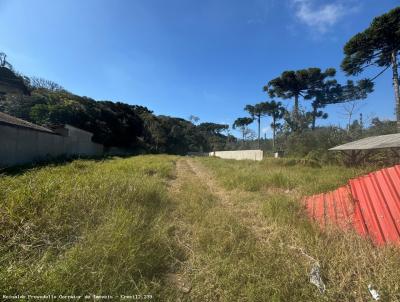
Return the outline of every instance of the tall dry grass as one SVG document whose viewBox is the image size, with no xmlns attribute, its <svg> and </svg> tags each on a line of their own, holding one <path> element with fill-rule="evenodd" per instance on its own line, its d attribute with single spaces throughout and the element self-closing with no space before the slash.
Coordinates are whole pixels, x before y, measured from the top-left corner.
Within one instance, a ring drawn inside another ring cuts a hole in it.
<svg viewBox="0 0 400 302">
<path fill-rule="evenodd" d="M 43 167 L 27 171 L 18 175 L 0 176 L 0 294 L 100 294 L 108 295 L 157 293 L 162 291 L 163 275 L 168 269 L 176 250 L 169 238 L 168 232 L 170 227 L 168 215 L 170 204 L 166 193 L 168 180 L 173 176 L 175 158 L 166 156 L 142 156 L 126 159 L 115 159 L 98 162 L 87 160 L 76 160 L 69 164 Z"/>
<path fill-rule="evenodd" d="M 210 170 L 221 190 L 218 194 L 210 189 L 206 179 L 201 178 L 188 166 L 178 175 L 175 167 L 176 161 L 185 159 L 169 156 L 157 155 L 100 161 L 78 160 L 68 164 L 41 167 L 13 175 L 0 175 L 0 294 L 88 294 L 107 295 L 152 294 L 155 301 L 365 301 L 372 300 L 367 288 L 370 283 L 380 292 L 383 301 L 400 301 L 400 253 L 396 247 L 376 248 L 368 241 L 352 233 L 343 233 L 329 228 L 324 231 L 307 219 L 299 203 L 302 196 L 335 188 L 366 170 L 329 166 L 319 168 L 293 160 L 267 160 L 259 163 L 203 158 L 196 161 Z M 313 260 L 318 261 L 327 290 L 323 295 L 308 281 Z M 189 292 L 170 280 L 169 275 L 182 277 Z"/>
<path fill-rule="evenodd" d="M 212 171 L 218 182 L 235 196 L 238 205 L 247 203 L 246 199 L 240 198 L 240 192 L 246 191 L 250 199 L 261 205 L 262 223 L 266 228 L 266 243 L 259 242 L 261 246 L 259 251 L 248 243 L 242 248 L 256 264 L 248 267 L 256 279 L 245 287 L 257 294 L 257 301 L 371 301 L 371 296 L 367 288 L 370 283 L 381 295 L 382 301 L 400 301 L 400 251 L 398 247 L 376 247 L 367 240 L 351 232 L 345 232 L 329 227 L 323 231 L 307 218 L 299 202 L 303 196 L 337 188 L 351 178 L 367 172 L 370 168 L 358 169 L 350 169 L 339 166 L 310 167 L 293 160 L 278 160 L 268 159 L 261 162 L 244 162 L 208 158 L 198 159 Z M 309 282 L 308 275 L 314 261 L 320 262 L 322 276 L 327 289 L 323 295 Z M 251 300 L 249 295 L 245 300 Z"/>
</svg>

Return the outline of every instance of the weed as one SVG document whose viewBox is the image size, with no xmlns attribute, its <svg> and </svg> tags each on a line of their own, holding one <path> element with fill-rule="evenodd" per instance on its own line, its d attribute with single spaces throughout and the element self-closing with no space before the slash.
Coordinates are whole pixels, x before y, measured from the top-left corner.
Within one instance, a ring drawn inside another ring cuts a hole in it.
<svg viewBox="0 0 400 302">
<path fill-rule="evenodd" d="M 0 258 L 0 292 L 11 294 L 19 293 L 42 294 L 48 292 L 55 292 L 59 294 L 108 294 L 106 295 L 157 293 L 163 281 L 163 275 L 169 268 L 175 249 L 169 239 L 168 232 L 170 225 L 168 218 L 169 203 L 166 192 L 166 181 L 172 177 L 174 172 L 174 158 L 165 156 L 141 156 L 127 159 L 112 159 L 99 162 L 88 160 L 77 160 L 63 165 L 40 167 L 16 176 L 4 176 L 0 178 L 1 199 L 0 210 L 2 218 L 0 222 L 1 239 Z"/>
<path fill-rule="evenodd" d="M 252 258 L 257 264 L 244 261 L 241 271 L 246 273 L 246 265 L 250 265 L 259 278 L 263 278 L 263 282 L 254 279 L 252 286 L 243 286 L 249 295 L 245 299 L 276 301 L 360 301 L 371 300 L 367 285 L 372 283 L 384 297 L 385 301 L 398 301 L 400 293 L 399 283 L 400 277 L 400 250 L 391 246 L 377 248 L 367 240 L 350 231 L 346 232 L 340 231 L 332 226 L 327 226 L 323 231 L 315 224 L 309 220 L 300 205 L 300 200 L 306 195 L 334 189 L 343 184 L 350 178 L 366 173 L 371 168 L 353 169 L 334 166 L 313 167 L 294 160 L 279 159 L 275 161 L 268 159 L 261 162 L 239 162 L 227 160 L 203 158 L 198 160 L 213 171 L 217 181 L 231 193 L 231 199 L 238 195 L 237 188 L 246 191 L 254 176 L 258 179 L 258 189 L 248 193 L 254 203 L 254 207 L 264 215 L 258 221 L 264 228 L 267 240 L 259 242 L 260 247 L 247 245 L 246 250 L 251 252 Z M 324 295 L 319 294 L 316 288 L 309 284 L 308 277 L 313 261 L 309 259 L 315 259 L 321 266 L 322 277 L 328 288 Z M 257 270 L 258 265 L 264 268 L 262 276 Z M 243 205 L 247 207 L 245 202 L 238 199 L 237 206 Z M 260 211 L 256 206 L 260 205 Z M 245 217 L 241 220 L 245 222 Z"/>
<path fill-rule="evenodd" d="M 0 292 L 7 294 L 23 293 L 36 294 L 48 293 L 113 295 L 152 294 L 157 301 L 362 301 L 370 299 L 368 284 L 372 283 L 386 301 L 399 301 L 400 251 L 394 247 L 376 248 L 367 240 L 351 232 L 342 232 L 328 225 L 323 231 L 307 218 L 299 202 L 303 196 L 336 188 L 352 177 L 365 173 L 368 169 L 351 169 L 335 166 L 316 166 L 294 160 L 278 159 L 259 162 L 224 160 L 212 158 L 188 159 L 160 155 L 108 159 L 103 161 L 77 160 L 67 163 L 33 168 L 20 173 L 0 175 Z M 308 276 L 314 261 L 318 261 L 327 290 L 323 295 L 310 283 Z M 207 167 L 211 172 L 202 172 L 199 167 Z"/>
</svg>

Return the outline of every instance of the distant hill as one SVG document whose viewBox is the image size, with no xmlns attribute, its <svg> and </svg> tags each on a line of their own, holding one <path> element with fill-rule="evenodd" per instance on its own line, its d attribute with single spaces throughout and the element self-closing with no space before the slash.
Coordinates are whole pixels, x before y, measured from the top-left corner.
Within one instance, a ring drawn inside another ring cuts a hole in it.
<svg viewBox="0 0 400 302">
<path fill-rule="evenodd" d="M 222 148 L 227 140 L 226 136 L 217 131 L 209 131 L 209 127 L 203 127 L 202 124 L 196 126 L 192 122 L 179 118 L 154 115 L 152 111 L 145 107 L 118 102 L 106 101 L 97 101 L 91 98 L 79 96 L 69 92 L 58 85 L 48 85 L 51 81 L 43 81 L 34 78 L 34 82 L 27 78 L 22 79 L 6 68 L 0 68 L 0 83 L 13 83 L 15 87 L 19 87 L 29 95 L 15 94 L 16 90 L 9 89 L 8 93 L 0 97 L 0 110 L 9 114 L 40 125 L 49 126 L 67 123 L 80 128 L 94 133 L 93 140 L 108 147 L 115 146 L 144 152 L 182 154 L 189 152 L 207 151 L 217 148 Z M 207 123 L 213 125 L 222 129 L 222 125 Z"/>
<path fill-rule="evenodd" d="M 0 94 L 10 93 L 25 94 L 29 94 L 29 90 L 27 86 L 25 84 L 22 78 L 14 73 L 13 71 L 5 67 L 0 67 Z"/>
</svg>

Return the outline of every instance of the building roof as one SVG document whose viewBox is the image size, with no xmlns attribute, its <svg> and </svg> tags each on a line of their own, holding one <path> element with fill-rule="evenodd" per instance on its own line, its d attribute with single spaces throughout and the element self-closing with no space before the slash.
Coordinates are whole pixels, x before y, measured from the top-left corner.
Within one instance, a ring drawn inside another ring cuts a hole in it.
<svg viewBox="0 0 400 302">
<path fill-rule="evenodd" d="M 37 131 L 50 133 L 51 134 L 56 134 L 56 133 L 49 129 L 32 123 L 26 121 L 1 112 L 0 113 L 0 124 L 17 127 L 24 128 Z"/>
<path fill-rule="evenodd" d="M 396 148 L 400 148 L 400 133 L 395 134 L 383 135 L 378 136 L 374 136 L 366 138 L 352 142 L 337 146 L 332 148 L 328 150 L 335 151 L 358 150 L 371 150 L 375 149 Z"/>
</svg>

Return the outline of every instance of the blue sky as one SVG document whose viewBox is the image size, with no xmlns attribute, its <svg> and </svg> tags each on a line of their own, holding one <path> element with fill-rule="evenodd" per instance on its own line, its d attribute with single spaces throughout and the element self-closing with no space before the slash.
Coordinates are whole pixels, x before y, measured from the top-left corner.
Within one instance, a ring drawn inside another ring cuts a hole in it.
<svg viewBox="0 0 400 302">
<path fill-rule="evenodd" d="M 0 0 L 0 51 L 7 52 L 9 60 L 17 70 L 29 76 L 38 76 L 54 80 L 72 92 L 101 100 L 110 100 L 145 105 L 156 113 L 187 118 L 192 114 L 200 117 L 201 121 L 208 121 L 231 124 L 236 117 L 245 116 L 244 106 L 269 99 L 261 87 L 285 70 L 318 67 L 322 68 L 333 67 L 339 71 L 337 78 L 343 83 L 346 79 L 340 69 L 340 64 L 343 57 L 343 46 L 348 39 L 368 26 L 373 18 L 397 6 L 399 1 L 391 0 L 234 0 L 95 0 L 47 0 Z M 360 108 L 366 119 L 371 117 L 394 118 L 394 102 L 390 70 L 377 80 L 375 90 Z M 331 117 L 321 124 L 345 125 L 344 110 L 339 105 L 326 108 Z M 371 69 L 365 76 L 376 74 L 379 70 Z M 291 101 L 283 101 L 290 107 Z"/>
</svg>

